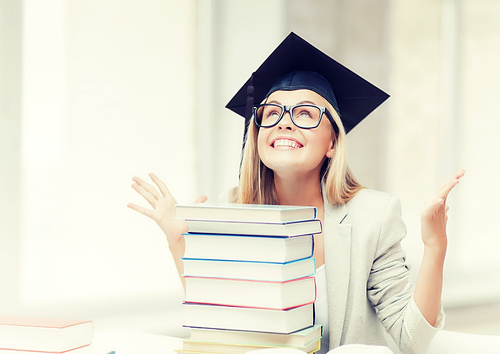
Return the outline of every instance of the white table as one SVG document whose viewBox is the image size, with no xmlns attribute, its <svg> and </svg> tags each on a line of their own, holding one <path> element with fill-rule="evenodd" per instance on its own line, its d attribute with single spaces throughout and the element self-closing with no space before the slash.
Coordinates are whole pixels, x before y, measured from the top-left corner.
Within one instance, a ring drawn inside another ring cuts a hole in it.
<svg viewBox="0 0 500 354">
<path fill-rule="evenodd" d="M 182 339 L 174 337 L 135 331 L 121 330 L 99 330 L 95 332 L 93 344 L 89 347 L 70 352 L 67 354 L 106 354 L 114 350 L 118 354 L 174 354 L 176 349 L 182 349 Z M 487 354 L 500 353 L 500 336 L 470 334 L 441 330 L 438 333 L 431 344 L 428 353 L 450 354 L 461 353 L 476 353 Z"/>
<path fill-rule="evenodd" d="M 71 351 L 66 354 L 107 354 L 113 350 L 118 354 L 174 354 L 176 349 L 182 349 L 182 338 L 172 337 L 156 334 L 125 330 L 97 330 L 94 334 L 94 338 L 93 343 L 89 346 Z M 23 354 L 25 353 L 32 354 L 35 352 L 0 350 L 0 354 Z"/>
<path fill-rule="evenodd" d="M 68 354 L 107 354 L 113 350 L 118 354 L 175 354 L 175 350 L 182 349 L 182 339 L 180 338 L 129 330 L 95 330 L 93 343 L 91 346 L 68 352 Z M 500 336 L 482 335 L 463 333 L 441 330 L 437 334 L 430 347 L 428 352 L 441 354 L 470 353 L 495 354 L 500 352 Z M 33 354 L 33 352 L 9 351 L 0 350 L 0 354 L 22 354 L 26 353 Z M 393 353 L 399 353 L 396 349 Z"/>
<path fill-rule="evenodd" d="M 114 350 L 118 354 L 174 354 L 176 349 L 182 349 L 182 339 L 178 338 L 155 334 L 134 331 L 120 330 L 104 330 L 102 331 L 95 331 L 92 345 L 88 347 L 69 352 L 68 354 L 106 354 Z"/>
</svg>

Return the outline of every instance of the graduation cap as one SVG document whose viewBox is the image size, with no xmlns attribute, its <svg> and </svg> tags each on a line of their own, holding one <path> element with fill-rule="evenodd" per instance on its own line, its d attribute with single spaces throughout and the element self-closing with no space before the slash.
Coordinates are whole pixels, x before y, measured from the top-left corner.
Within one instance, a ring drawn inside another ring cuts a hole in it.
<svg viewBox="0 0 500 354">
<path fill-rule="evenodd" d="M 339 63 L 297 35 L 292 31 L 251 76 L 225 107 L 246 118 L 245 135 L 251 115 L 253 102 L 260 103 L 271 93 L 278 90 L 288 90 L 307 89 L 315 91 L 326 99 L 335 108 L 343 123 L 346 133 L 351 130 L 362 120 L 389 97 L 389 95 Z"/>
</svg>

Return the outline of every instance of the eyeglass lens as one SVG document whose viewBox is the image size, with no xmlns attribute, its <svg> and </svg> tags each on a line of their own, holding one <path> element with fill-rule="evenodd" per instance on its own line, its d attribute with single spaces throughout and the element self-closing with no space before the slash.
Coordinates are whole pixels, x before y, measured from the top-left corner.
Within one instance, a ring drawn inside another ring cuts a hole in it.
<svg viewBox="0 0 500 354">
<path fill-rule="evenodd" d="M 309 128 L 317 126 L 321 116 L 321 111 L 319 107 L 308 105 L 297 105 L 291 110 L 292 120 L 298 127 L 305 128 Z M 283 113 L 283 107 L 271 104 L 264 104 L 257 109 L 257 119 L 259 124 L 263 127 L 269 127 L 274 125 L 281 117 Z"/>
</svg>

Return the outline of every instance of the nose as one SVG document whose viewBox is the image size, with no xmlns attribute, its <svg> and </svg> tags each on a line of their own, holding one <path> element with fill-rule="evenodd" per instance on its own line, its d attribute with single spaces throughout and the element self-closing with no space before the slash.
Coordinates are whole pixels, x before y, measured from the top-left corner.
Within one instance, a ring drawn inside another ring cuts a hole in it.
<svg viewBox="0 0 500 354">
<path fill-rule="evenodd" d="M 290 130 L 294 130 L 295 128 L 295 126 L 292 121 L 291 116 L 291 112 L 289 111 L 285 111 L 283 116 L 279 123 L 278 122 L 278 127 L 281 131 L 281 129 Z"/>
</svg>

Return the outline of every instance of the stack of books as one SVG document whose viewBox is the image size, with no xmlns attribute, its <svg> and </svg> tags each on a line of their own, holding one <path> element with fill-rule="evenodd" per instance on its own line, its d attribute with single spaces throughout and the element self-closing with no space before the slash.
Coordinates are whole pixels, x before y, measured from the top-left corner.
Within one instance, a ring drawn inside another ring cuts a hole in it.
<svg viewBox="0 0 500 354">
<path fill-rule="evenodd" d="M 316 217 L 317 210 L 312 207 L 225 204 L 176 205 L 176 217 L 187 220 L 189 232 L 185 234 L 184 277 L 186 285 L 185 310 L 185 327 L 191 328 L 191 337 L 184 340 L 182 354 L 216 353 L 237 354 L 263 348 L 276 347 L 298 348 L 310 354 L 319 350 L 322 333 L 322 327 L 314 324 L 314 304 L 316 297 L 315 273 L 316 265 L 313 257 L 314 243 L 313 235 L 321 232 L 321 223 Z"/>
</svg>

